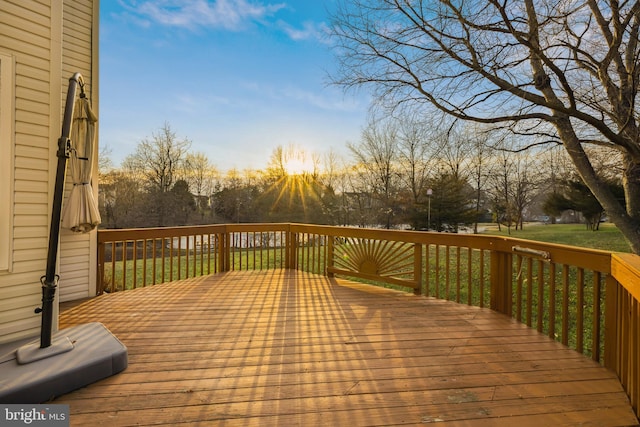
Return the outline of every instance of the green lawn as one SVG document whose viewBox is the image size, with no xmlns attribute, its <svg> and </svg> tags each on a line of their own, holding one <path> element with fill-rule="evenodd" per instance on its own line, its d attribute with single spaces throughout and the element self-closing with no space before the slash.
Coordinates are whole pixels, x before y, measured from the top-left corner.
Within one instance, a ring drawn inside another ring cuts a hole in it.
<svg viewBox="0 0 640 427">
<path fill-rule="evenodd" d="M 531 223 L 525 225 L 523 230 L 511 230 L 511 237 L 519 238 L 551 243 L 556 243 L 582 247 L 598 249 L 617 252 L 631 252 L 630 246 L 623 237 L 621 233 L 613 224 L 605 223 L 601 224 L 598 231 L 587 230 L 585 224 L 548 224 Z M 505 227 L 499 232 L 496 226 L 492 224 L 487 226 L 484 234 L 509 236 Z"/>
</svg>

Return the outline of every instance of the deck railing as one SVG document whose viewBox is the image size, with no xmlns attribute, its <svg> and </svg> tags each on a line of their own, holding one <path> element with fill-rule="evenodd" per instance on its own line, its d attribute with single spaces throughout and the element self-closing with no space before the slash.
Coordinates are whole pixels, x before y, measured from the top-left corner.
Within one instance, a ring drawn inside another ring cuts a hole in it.
<svg viewBox="0 0 640 427">
<path fill-rule="evenodd" d="M 495 236 L 471 235 L 290 224 L 227 224 L 189 227 L 112 230 L 100 230 L 98 234 L 98 286 L 101 291 L 113 292 L 198 276 L 235 270 L 298 269 L 312 274 L 337 275 L 408 289 L 417 294 L 493 309 L 512 317 L 605 365 L 616 372 L 636 412 L 640 416 L 640 257 L 629 254 L 613 254 L 609 252 Z"/>
</svg>

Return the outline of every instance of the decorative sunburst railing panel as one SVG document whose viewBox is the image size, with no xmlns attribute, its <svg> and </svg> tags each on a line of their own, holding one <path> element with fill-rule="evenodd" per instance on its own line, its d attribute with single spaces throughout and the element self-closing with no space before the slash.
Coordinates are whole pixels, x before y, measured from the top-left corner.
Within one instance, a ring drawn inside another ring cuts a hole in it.
<svg viewBox="0 0 640 427">
<path fill-rule="evenodd" d="M 338 274 L 343 274 L 370 279 L 376 279 L 388 283 L 411 287 L 418 292 L 420 287 L 420 281 L 416 274 L 416 262 L 420 262 L 421 256 L 421 246 L 404 242 L 356 237 L 345 237 L 333 239 L 331 248 L 333 265 L 330 265 L 327 269 L 329 273 Z"/>
</svg>

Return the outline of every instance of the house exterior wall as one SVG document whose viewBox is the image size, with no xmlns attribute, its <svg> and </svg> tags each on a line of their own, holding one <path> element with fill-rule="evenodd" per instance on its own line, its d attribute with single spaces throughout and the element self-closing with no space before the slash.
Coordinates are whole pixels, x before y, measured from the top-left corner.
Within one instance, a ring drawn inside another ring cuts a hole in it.
<svg viewBox="0 0 640 427">
<path fill-rule="evenodd" d="M 98 115 L 98 31 L 98 1 L 86 0 L 64 0 L 62 47 L 62 84 L 63 88 L 62 97 L 66 98 L 66 89 L 68 78 L 76 72 L 80 72 L 83 76 L 85 83 L 85 90 L 91 102 L 93 111 Z M 60 240 L 60 275 L 59 294 L 61 302 L 74 300 L 96 295 L 96 272 L 97 235 L 95 231 L 87 234 L 77 233 L 62 229 Z M 93 188 L 96 201 L 98 186 L 96 177 Z M 67 194 L 70 190 L 71 176 L 67 176 Z M 95 156 L 93 170 L 97 171 L 97 156 Z"/>
<path fill-rule="evenodd" d="M 0 270 L 0 343 L 40 334 L 40 317 L 33 310 L 41 305 L 41 288 L 40 277 L 45 274 L 52 199 L 57 160 L 56 153 L 69 77 L 76 71 L 83 72 L 95 110 L 97 107 L 97 85 L 89 84 L 97 79 L 97 20 L 98 0 L 0 0 L 0 77 L 3 67 L 11 65 L 10 82 L 4 78 L 0 83 L 0 105 L 11 105 L 11 110 L 0 109 L 0 124 L 9 115 L 12 126 L 11 132 L 0 132 L 0 155 L 9 169 L 0 173 L 4 199 L 0 201 L 10 224 L 1 229 Z M 90 253 L 96 233 L 78 236 L 62 231 L 61 238 L 58 273 L 60 277 L 58 298 L 69 299 L 92 295 L 90 274 L 95 267 L 95 257 Z M 84 21 L 82 29 L 69 29 L 78 21 Z M 7 82 L 13 93 L 6 89 Z"/>
</svg>

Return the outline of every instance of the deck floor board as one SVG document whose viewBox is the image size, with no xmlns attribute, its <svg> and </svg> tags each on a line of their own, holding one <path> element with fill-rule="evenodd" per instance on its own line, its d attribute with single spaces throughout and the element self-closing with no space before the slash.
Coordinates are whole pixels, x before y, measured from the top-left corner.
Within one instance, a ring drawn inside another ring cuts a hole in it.
<svg viewBox="0 0 640 427">
<path fill-rule="evenodd" d="M 259 272 L 230 272 L 97 297 L 67 309 L 62 305 L 60 328 L 93 321 L 103 322 L 129 349 L 129 366 L 124 372 L 56 399 L 54 403 L 70 404 L 71 425 L 212 425 L 265 426 L 326 425 L 345 426 L 421 425 L 433 423 L 444 426 L 524 426 L 559 425 L 626 426 L 639 424 L 615 375 L 583 356 L 509 318 L 492 311 L 289 270 L 271 270 Z"/>
</svg>

